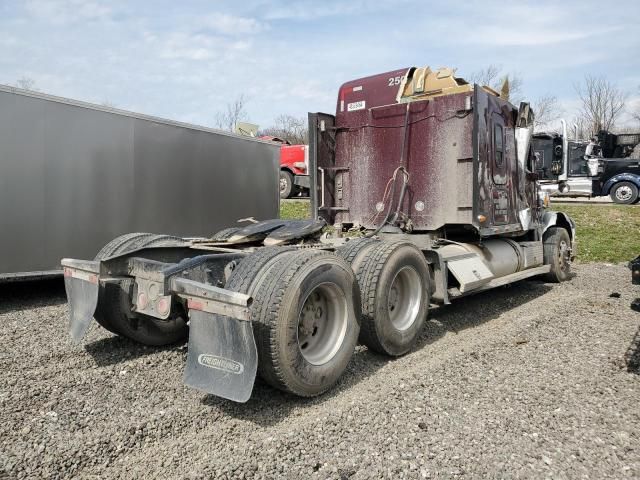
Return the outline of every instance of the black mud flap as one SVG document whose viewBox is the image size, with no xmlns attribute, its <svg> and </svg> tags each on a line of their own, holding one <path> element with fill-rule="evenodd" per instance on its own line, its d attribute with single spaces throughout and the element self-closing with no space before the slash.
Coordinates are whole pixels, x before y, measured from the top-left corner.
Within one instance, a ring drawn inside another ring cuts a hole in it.
<svg viewBox="0 0 640 480">
<path fill-rule="evenodd" d="M 64 271 L 64 277 L 65 287 L 69 308 L 69 329 L 71 337 L 75 343 L 79 343 L 89 330 L 98 301 L 99 287 L 99 262 L 80 261 L 69 259 L 63 259 L 62 264 Z"/>
<path fill-rule="evenodd" d="M 189 337 L 187 363 L 184 376 L 184 382 L 193 388 L 234 401 L 244 403 L 250 398 L 257 371 L 257 351 L 249 309 L 252 301 L 251 296 L 182 278 L 175 278 L 171 280 L 171 290 L 186 300 L 189 313 Z"/>
<path fill-rule="evenodd" d="M 184 382 L 193 388 L 234 401 L 244 403 L 250 399 L 256 375 L 258 359 L 256 346 L 251 322 L 204 311 L 190 309 L 189 338 L 187 363 L 184 376 Z"/>
</svg>

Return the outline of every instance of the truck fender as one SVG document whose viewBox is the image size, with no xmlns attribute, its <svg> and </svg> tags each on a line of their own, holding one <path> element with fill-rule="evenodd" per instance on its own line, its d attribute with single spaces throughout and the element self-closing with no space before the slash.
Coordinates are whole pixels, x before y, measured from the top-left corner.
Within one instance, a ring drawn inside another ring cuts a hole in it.
<svg viewBox="0 0 640 480">
<path fill-rule="evenodd" d="M 602 188 L 602 195 L 608 195 L 611 189 L 615 184 L 623 181 L 627 181 L 632 183 L 636 185 L 640 190 L 640 175 L 632 173 L 624 172 L 615 175 L 605 182 Z"/>
<path fill-rule="evenodd" d="M 562 212 L 546 211 L 543 216 L 543 228 L 542 233 L 546 232 L 550 227 L 555 226 L 565 228 L 569 233 L 571 240 L 571 250 L 572 248 L 571 260 L 575 259 L 576 247 L 576 225 L 574 220 L 567 214 Z"/>
</svg>

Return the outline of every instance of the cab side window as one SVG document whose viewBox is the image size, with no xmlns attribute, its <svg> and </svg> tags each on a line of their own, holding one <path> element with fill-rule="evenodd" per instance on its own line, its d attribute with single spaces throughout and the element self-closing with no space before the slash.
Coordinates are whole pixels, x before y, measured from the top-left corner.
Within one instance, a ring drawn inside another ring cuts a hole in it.
<svg viewBox="0 0 640 480">
<path fill-rule="evenodd" d="M 500 124 L 495 124 L 494 129 L 494 146 L 495 162 L 495 166 L 500 169 L 504 166 L 504 151 L 503 132 L 503 128 Z"/>
<path fill-rule="evenodd" d="M 505 185 L 507 180 L 506 167 L 505 149 L 504 132 L 504 127 L 494 120 L 493 133 L 493 179 L 494 184 L 499 185 Z"/>
</svg>

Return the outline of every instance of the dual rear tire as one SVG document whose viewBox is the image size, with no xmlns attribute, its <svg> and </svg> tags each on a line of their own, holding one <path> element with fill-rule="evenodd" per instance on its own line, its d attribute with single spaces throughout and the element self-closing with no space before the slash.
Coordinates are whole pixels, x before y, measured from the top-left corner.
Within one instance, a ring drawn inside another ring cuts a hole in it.
<svg viewBox="0 0 640 480">
<path fill-rule="evenodd" d="M 241 260 L 231 273 L 224 288 L 250 295 L 253 299 L 250 311 L 258 353 L 258 372 L 265 381 L 276 388 L 301 396 L 310 397 L 321 394 L 333 386 L 345 370 L 359 341 L 374 351 L 393 356 L 403 355 L 413 347 L 424 325 L 429 301 L 429 270 L 423 254 L 417 247 L 405 242 L 383 242 L 365 239 L 354 240 L 334 253 L 320 250 L 298 250 L 292 247 L 263 248 Z M 133 313 L 131 301 L 134 286 L 132 278 L 101 285 L 99 305 L 94 317 L 102 326 L 115 333 L 148 345 L 162 345 L 176 342 L 185 338 L 188 332 L 185 313 L 178 307 L 168 321 Z M 146 234 L 133 234 L 118 238 L 103 248 L 96 258 L 100 260 L 148 246 L 173 245 L 182 239 Z"/>
<path fill-rule="evenodd" d="M 319 250 L 296 250 L 292 248 L 265 248 L 243 259 L 232 273 L 225 288 L 250 295 L 254 299 L 250 309 L 258 352 L 258 374 L 273 387 L 304 397 L 316 396 L 331 388 L 346 369 L 358 341 L 376 352 L 392 356 L 404 355 L 414 346 L 425 324 L 429 300 L 429 268 L 421 251 L 412 244 L 404 242 L 383 242 L 358 238 L 333 253 Z"/>
<path fill-rule="evenodd" d="M 357 243 L 343 247 L 337 251 L 349 261 L 357 277 L 360 291 L 363 314 L 359 341 L 373 351 L 390 356 L 402 356 L 413 348 L 426 322 L 430 296 L 430 271 L 423 253 L 414 245 L 408 242 L 380 242 L 366 239 L 352 241 Z"/>
<path fill-rule="evenodd" d="M 133 312 L 132 300 L 135 283 L 132 278 L 124 278 L 116 281 L 102 282 L 99 287 L 98 302 L 94 317 L 99 324 L 110 332 L 126 337 L 143 344 L 151 346 L 160 346 L 175 343 L 186 338 L 188 331 L 186 319 L 186 314 L 179 304 L 172 306 L 172 315 L 165 320 Z M 113 256 L 125 254 L 139 249 L 157 247 L 173 247 L 184 243 L 183 239 L 179 237 L 146 233 L 129 233 L 116 238 L 104 246 L 96 256 L 94 260 L 103 260 Z"/>
<path fill-rule="evenodd" d="M 358 285 L 352 270 L 344 260 L 330 252 L 315 250 L 298 250 L 276 247 L 263 249 L 242 260 L 231 275 L 225 288 L 250 295 L 253 299 L 250 309 L 258 352 L 258 374 L 273 387 L 304 397 L 316 396 L 331 388 L 346 369 L 356 345 L 360 328 L 359 323 L 361 312 Z"/>
</svg>

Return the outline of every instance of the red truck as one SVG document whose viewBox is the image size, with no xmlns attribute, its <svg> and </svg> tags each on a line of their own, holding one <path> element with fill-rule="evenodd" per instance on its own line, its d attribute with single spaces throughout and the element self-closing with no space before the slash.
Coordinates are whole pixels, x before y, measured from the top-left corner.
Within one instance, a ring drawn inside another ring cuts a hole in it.
<svg viewBox="0 0 640 480">
<path fill-rule="evenodd" d="M 292 145 L 287 141 L 277 137 L 269 136 L 261 136 L 260 139 L 275 142 L 281 144 L 280 163 L 280 175 L 279 179 L 280 191 L 280 198 L 289 198 L 301 193 L 308 197 L 310 183 L 308 170 L 309 154 L 308 145 Z"/>
</svg>

